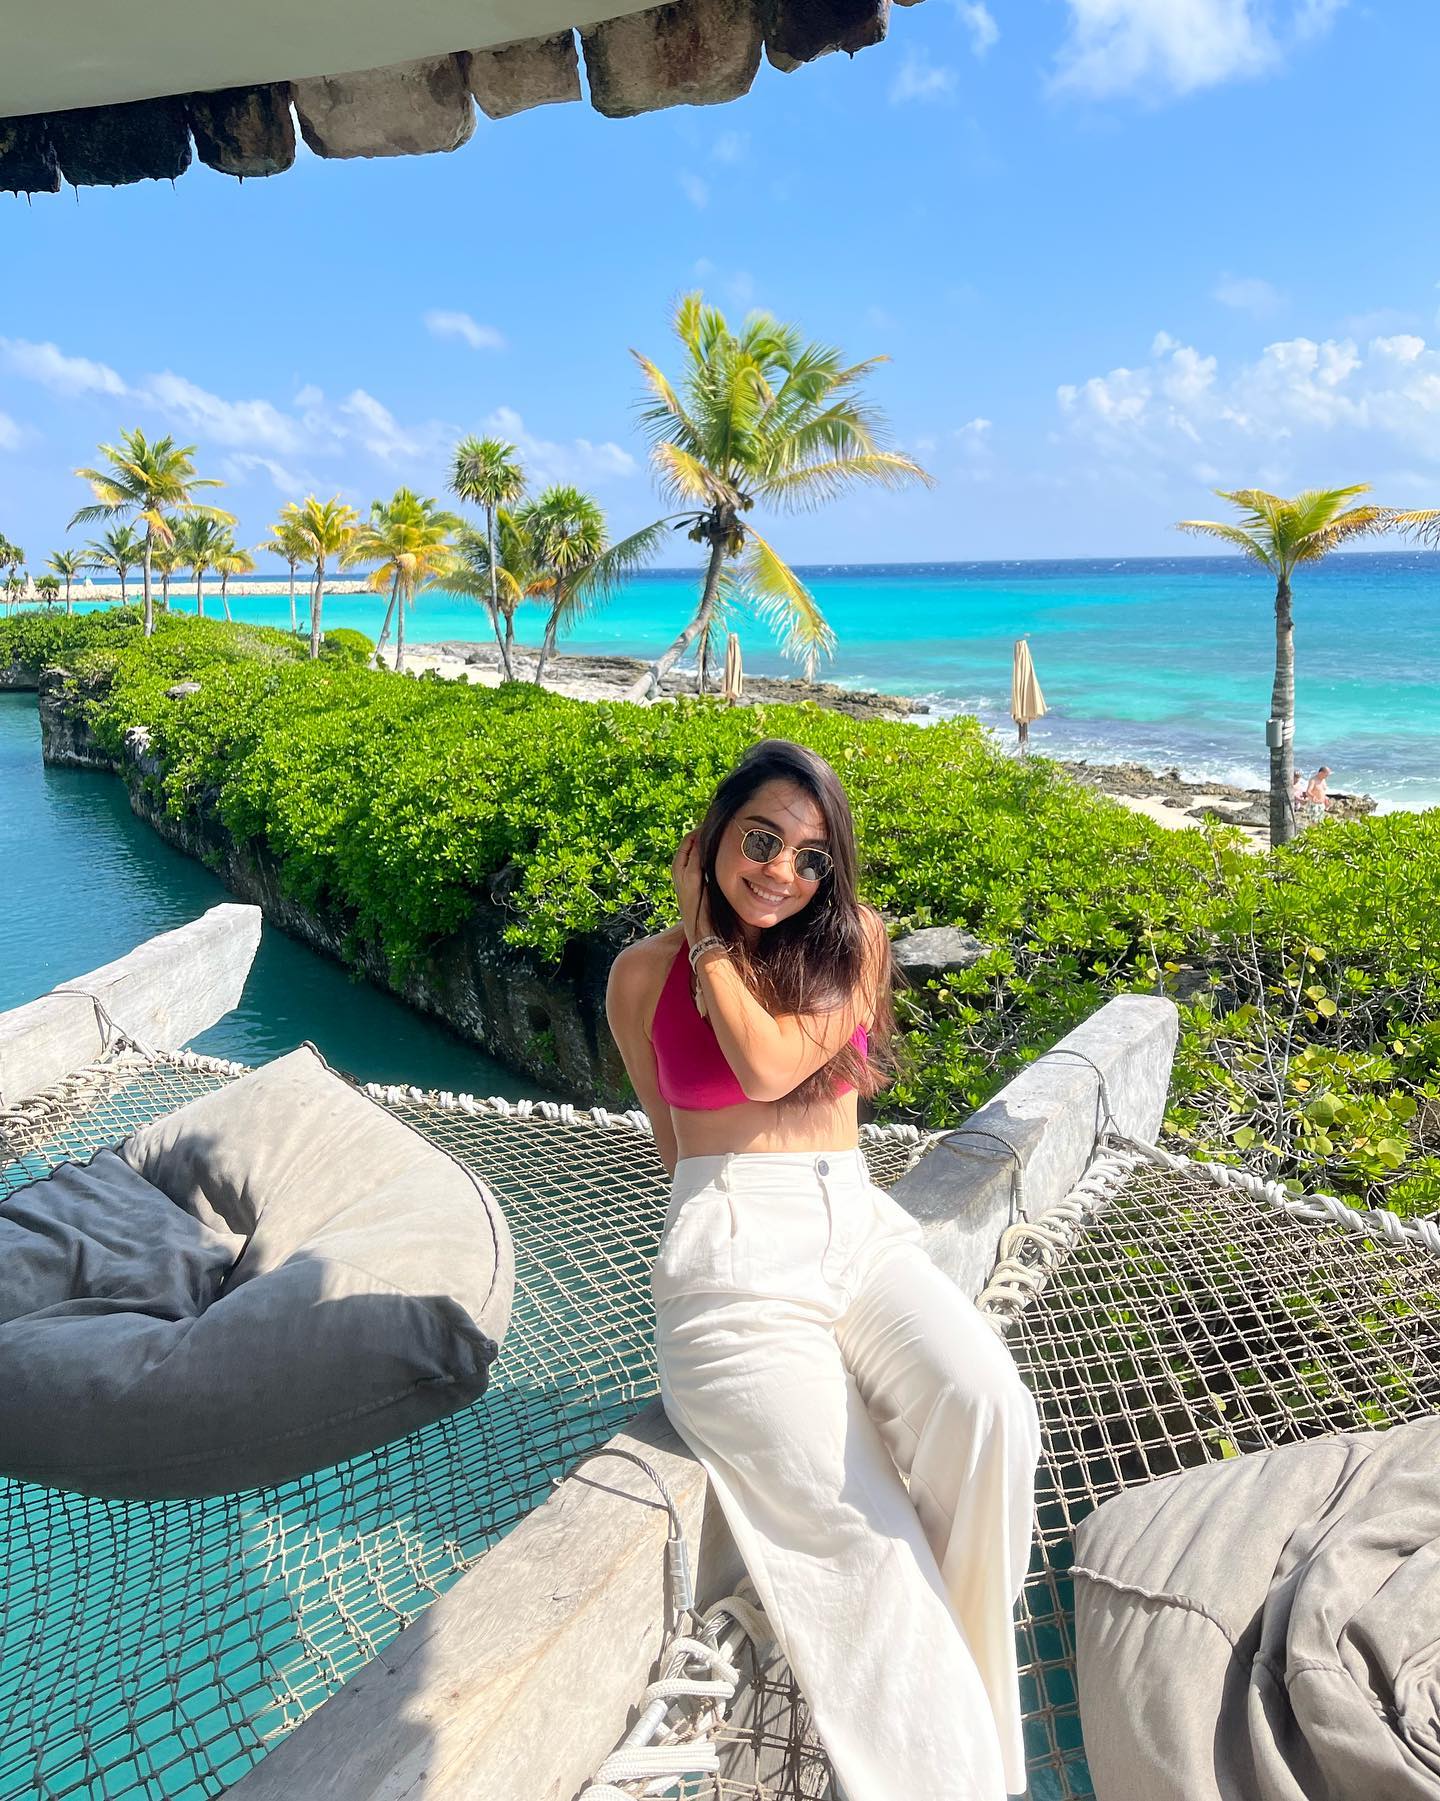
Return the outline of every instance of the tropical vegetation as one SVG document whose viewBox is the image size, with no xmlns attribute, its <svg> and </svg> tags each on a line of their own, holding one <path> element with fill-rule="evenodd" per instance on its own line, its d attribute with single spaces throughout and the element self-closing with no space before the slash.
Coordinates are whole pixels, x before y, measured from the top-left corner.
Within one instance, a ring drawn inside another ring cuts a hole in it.
<svg viewBox="0 0 1440 1801">
<path fill-rule="evenodd" d="M 519 501 L 527 484 L 515 447 L 492 436 L 482 439 L 470 435 L 457 444 L 453 457 L 450 486 L 459 499 L 482 508 L 485 516 L 485 546 L 482 558 L 472 549 L 465 559 L 468 568 L 479 572 L 488 586 L 468 590 L 485 600 L 499 649 L 502 681 L 515 679 L 511 651 L 514 600 L 506 617 L 507 630 L 501 633 L 500 565 L 497 559 L 497 520 L 501 510 Z"/>
<path fill-rule="evenodd" d="M 71 529 L 78 523 L 128 519 L 144 527 L 138 561 L 143 571 L 144 636 L 149 637 L 154 629 L 152 586 L 153 556 L 157 544 L 169 544 L 173 537 L 172 517 L 177 514 L 190 518 L 206 517 L 233 525 L 233 515 L 195 500 L 195 491 L 224 485 L 217 479 L 197 476 L 192 463 L 195 446 L 177 446 L 169 434 L 149 442 L 139 428 L 121 431 L 119 446 L 100 444 L 105 468 L 81 467 L 74 472 L 89 483 L 96 503 L 78 510 L 70 520 Z M 120 566 L 123 605 L 125 567 Z"/>
<path fill-rule="evenodd" d="M 1220 539 L 1262 566 L 1275 577 L 1275 668 L 1270 715 L 1277 724 L 1270 741 L 1270 842 L 1276 847 L 1294 837 L 1297 825 L 1293 800 L 1295 696 L 1292 577 L 1298 567 L 1316 562 L 1357 537 L 1389 529 L 1398 517 L 1421 518 L 1425 515 L 1397 516 L 1393 510 L 1371 505 L 1350 505 L 1356 496 L 1369 491 L 1369 483 L 1334 489 L 1305 491 L 1290 500 L 1256 489 L 1214 492 L 1240 510 L 1240 523 L 1193 520 L 1180 521 L 1177 529 Z"/>
<path fill-rule="evenodd" d="M 55 551 L 48 558 L 48 567 L 58 579 L 63 579 L 66 613 L 72 613 L 72 583 L 85 567 L 84 560 L 78 552 L 68 551 Z"/>
<path fill-rule="evenodd" d="M 409 489 L 400 488 L 389 502 L 374 501 L 368 522 L 356 526 L 341 554 L 345 563 L 375 564 L 370 583 L 380 592 L 389 592 L 390 601 L 376 650 L 384 645 L 393 617 L 396 623 L 396 670 L 403 672 L 405 665 L 405 616 L 418 591 L 430 587 L 450 573 L 456 559 L 450 538 L 461 522 L 441 509 L 436 499 L 419 497 Z"/>
<path fill-rule="evenodd" d="M 323 503 L 313 493 L 295 511 L 295 527 L 299 541 L 303 543 L 305 559 L 312 564 L 314 572 L 310 603 L 309 639 L 310 657 L 315 660 L 320 656 L 323 639 L 322 620 L 325 576 L 328 563 L 343 561 L 359 523 L 355 509 L 335 496 Z"/>
<path fill-rule="evenodd" d="M 89 540 L 85 548 L 88 553 L 86 560 L 88 568 L 111 570 L 117 576 L 120 589 L 120 603 L 122 607 L 128 604 L 127 579 L 130 571 L 139 566 L 143 559 L 144 541 L 131 525 L 117 525 L 97 539 Z"/>
<path fill-rule="evenodd" d="M 1070 782 L 1045 758 L 1014 759 L 994 749 L 974 721 L 948 720 L 921 731 L 902 723 L 859 721 L 806 704 L 730 709 L 705 696 L 661 708 L 575 702 L 533 686 L 401 682 L 326 651 L 318 666 L 289 634 L 172 616 L 145 643 L 130 614 L 22 617 L 0 627 L 0 666 L 64 659 L 99 740 L 117 756 L 130 725 L 147 727 L 165 803 L 176 815 L 212 808 L 236 840 L 273 859 L 286 893 L 341 925 L 353 947 L 403 965 L 432 954 L 506 870 L 509 943 L 556 964 L 575 938 L 600 931 L 615 943 L 675 920 L 669 859 L 694 817 L 696 771 L 728 768 L 758 736 L 783 735 L 813 746 L 841 772 L 856 808 L 866 895 L 900 930 L 944 923 L 969 929 L 992 949 L 971 967 L 901 990 L 902 1074 L 877 1104 L 878 1119 L 953 1124 L 1111 995 L 1132 991 L 1172 995 L 1183 1020 L 1165 1136 L 1170 1144 L 1407 1216 L 1440 1209 L 1440 953 L 1431 918 L 1440 880 L 1440 810 L 1328 824 L 1265 856 L 1247 853 L 1232 827 L 1169 832 Z M 175 700 L 166 691 L 185 678 L 200 691 Z"/>
</svg>

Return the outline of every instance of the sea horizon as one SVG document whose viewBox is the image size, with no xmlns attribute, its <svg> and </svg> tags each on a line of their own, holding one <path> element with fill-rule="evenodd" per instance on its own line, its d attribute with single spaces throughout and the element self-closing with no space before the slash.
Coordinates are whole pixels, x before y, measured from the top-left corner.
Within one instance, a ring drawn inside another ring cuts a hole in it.
<svg viewBox="0 0 1440 1801">
<path fill-rule="evenodd" d="M 1238 557 L 1178 554 L 1146 557 L 1022 558 L 797 565 L 838 639 L 835 654 L 817 664 L 816 679 L 909 696 L 930 705 L 917 724 L 967 714 L 1008 737 L 1009 671 L 1014 639 L 1027 635 L 1050 712 L 1031 728 L 1033 749 L 1063 759 L 1179 768 L 1185 777 L 1261 788 L 1269 782 L 1264 731 L 1274 670 L 1273 577 Z M 1334 789 L 1373 794 L 1381 810 L 1440 805 L 1440 735 L 1433 722 L 1440 671 L 1439 552 L 1391 550 L 1339 553 L 1296 577 L 1297 763 L 1309 770 L 1328 762 Z M 694 608 L 700 569 L 693 565 L 644 571 L 558 642 L 560 653 L 655 657 L 679 633 Z M 407 643 L 492 640 L 482 604 L 435 589 L 418 597 L 406 623 Z M 800 664 L 782 656 L 770 625 L 742 612 L 734 620 L 748 673 L 798 676 Z M 378 593 L 327 596 L 324 622 L 378 636 L 388 602 Z M 234 618 L 268 625 L 288 625 L 288 576 L 280 575 L 263 595 L 231 596 Z M 537 644 L 543 612 L 529 605 L 517 615 L 517 638 Z M 172 582 L 172 610 L 193 612 L 195 594 Z M 97 582 L 109 599 L 119 584 Z"/>
</svg>

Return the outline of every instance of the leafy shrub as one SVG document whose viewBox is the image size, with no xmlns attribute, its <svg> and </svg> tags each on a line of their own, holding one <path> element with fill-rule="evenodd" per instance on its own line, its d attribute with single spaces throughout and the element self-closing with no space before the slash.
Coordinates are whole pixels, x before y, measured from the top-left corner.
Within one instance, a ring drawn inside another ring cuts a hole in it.
<svg viewBox="0 0 1440 1801">
<path fill-rule="evenodd" d="M 877 1104 L 877 1117 L 953 1124 L 1112 994 L 1166 992 L 1180 1003 L 1182 1030 L 1167 1128 L 1172 1143 L 1411 1215 L 1440 1207 L 1440 964 L 1430 922 L 1440 881 L 1440 811 L 1321 824 L 1272 856 L 1253 856 L 1232 827 L 1170 832 L 1069 781 L 1052 763 L 1000 754 L 972 720 L 912 724 L 853 720 L 809 704 L 723 709 L 691 698 L 656 707 L 574 701 L 522 683 L 495 688 L 401 680 L 333 658 L 311 663 L 288 633 L 169 618 L 149 641 L 95 624 L 94 650 L 65 649 L 96 734 L 114 752 L 133 723 L 149 727 L 170 811 L 213 810 L 237 839 L 266 847 L 288 891 L 400 963 L 423 957 L 486 895 L 503 895 L 506 940 L 556 963 L 573 937 L 607 927 L 640 934 L 676 921 L 669 861 L 718 781 L 756 737 L 789 736 L 825 755 L 845 782 L 858 821 L 864 892 L 902 930 L 954 923 L 995 948 L 972 967 L 899 992 L 903 1069 Z M 0 624 L 0 667 L 11 661 L 14 632 L 71 625 L 64 618 Z M 172 702 L 166 688 L 193 678 L 200 692 Z"/>
<path fill-rule="evenodd" d="M 375 642 L 363 633 L 353 628 L 339 627 L 325 629 L 321 650 L 322 657 L 363 667 L 368 665 L 375 650 Z"/>
</svg>

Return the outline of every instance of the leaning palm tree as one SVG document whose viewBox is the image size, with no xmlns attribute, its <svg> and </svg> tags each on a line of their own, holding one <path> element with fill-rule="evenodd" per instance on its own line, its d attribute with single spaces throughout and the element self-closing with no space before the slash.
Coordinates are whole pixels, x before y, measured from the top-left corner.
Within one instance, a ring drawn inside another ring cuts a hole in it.
<svg viewBox="0 0 1440 1801">
<path fill-rule="evenodd" d="M 88 541 L 86 547 L 90 554 L 87 560 L 89 567 L 114 570 L 118 574 L 122 607 L 128 604 L 127 578 L 129 571 L 142 563 L 144 555 L 144 540 L 129 525 L 120 525 L 103 534 L 100 539 Z"/>
<path fill-rule="evenodd" d="M 390 591 L 390 604 L 377 646 L 377 653 L 386 640 L 392 613 L 396 621 L 396 671 L 405 670 L 405 615 L 417 592 L 448 576 L 456 561 L 452 538 L 461 521 L 439 508 L 438 502 L 402 488 L 388 502 L 374 501 L 368 521 L 357 528 L 343 554 L 344 563 L 375 563 L 370 582 L 380 592 Z"/>
<path fill-rule="evenodd" d="M 551 603 L 533 681 L 540 686 L 560 631 L 569 629 L 615 592 L 616 588 L 654 557 L 665 537 L 666 521 L 656 522 L 615 545 L 610 545 L 604 512 L 595 500 L 572 486 L 556 483 L 516 513 L 517 526 L 528 542 L 532 561 Z"/>
<path fill-rule="evenodd" d="M 225 543 L 215 559 L 214 566 L 221 576 L 221 600 L 224 617 L 228 623 L 231 619 L 228 598 L 228 583 L 232 575 L 245 575 L 253 572 L 255 568 L 254 558 L 248 550 L 238 545 L 227 532 Z"/>
<path fill-rule="evenodd" d="M 66 615 L 72 614 L 72 583 L 85 566 L 84 560 L 78 552 L 66 551 L 52 552 L 48 560 L 48 568 L 59 578 L 63 579 Z M 0 560 L 3 560 L 3 550 L 0 550 Z"/>
<path fill-rule="evenodd" d="M 1316 562 L 1352 538 L 1388 529 L 1398 518 L 1393 510 L 1370 505 L 1347 506 L 1354 497 L 1369 491 L 1371 484 L 1357 484 L 1333 490 L 1308 490 L 1289 500 L 1260 490 L 1214 491 L 1241 511 L 1240 523 L 1187 520 L 1176 523 L 1179 530 L 1221 539 L 1261 565 L 1275 577 L 1275 666 L 1270 717 L 1279 722 L 1270 745 L 1270 837 L 1272 845 L 1286 844 L 1295 833 L 1293 793 L 1295 701 L 1292 576 L 1298 565 Z"/>
<path fill-rule="evenodd" d="M 492 559 L 490 537 L 464 525 L 456 534 L 457 563 L 447 580 L 451 590 L 489 602 L 492 595 L 503 627 L 503 637 L 497 622 L 502 679 L 515 680 L 514 627 L 516 607 L 526 600 L 538 600 L 549 594 L 552 584 L 550 575 L 536 560 L 536 550 L 511 508 L 497 508 L 493 537 L 494 555 Z"/>
<path fill-rule="evenodd" d="M 306 560 L 312 563 L 314 572 L 310 617 L 310 655 L 313 660 L 319 658 L 322 636 L 323 587 L 327 562 L 332 557 L 342 558 L 359 523 L 359 519 L 355 509 L 335 496 L 323 503 L 312 493 L 296 511 L 297 528 L 304 541 Z"/>
<path fill-rule="evenodd" d="M 708 641 L 726 562 L 735 563 L 731 595 L 745 598 L 783 631 L 782 651 L 800 656 L 811 678 L 819 655 L 833 650 L 834 636 L 813 597 L 793 571 L 744 517 L 758 503 L 784 511 L 811 509 L 861 483 L 891 488 L 934 479 L 912 460 L 883 447 L 882 417 L 860 396 L 861 385 L 882 357 L 847 366 L 837 349 L 804 341 L 796 328 L 757 311 L 733 332 L 721 312 L 694 292 L 679 301 L 672 323 L 684 356 L 680 380 L 673 385 L 653 361 L 632 349 L 647 384 L 639 416 L 652 441 L 652 464 L 663 491 L 685 510 L 678 516 L 692 540 L 707 548 L 705 573 L 695 614 L 677 638 L 629 691 L 636 700 L 658 693 L 661 679 L 697 637 Z"/>
<path fill-rule="evenodd" d="M 287 564 L 289 571 L 290 628 L 293 635 L 299 631 L 296 606 L 296 576 L 299 565 L 306 560 L 309 553 L 309 543 L 299 523 L 299 506 L 294 502 L 288 502 L 282 507 L 279 517 L 270 529 L 271 536 L 256 547 L 257 553 L 277 556 Z"/>
<path fill-rule="evenodd" d="M 206 514 L 191 514 L 176 522 L 173 533 L 179 564 L 192 572 L 195 580 L 196 617 L 205 617 L 203 583 L 206 573 L 217 566 L 217 560 L 224 552 L 231 535 L 220 520 Z"/>
<path fill-rule="evenodd" d="M 154 631 L 152 588 L 153 553 L 157 543 L 168 543 L 172 536 L 171 515 L 179 514 L 207 516 L 231 525 L 234 517 L 221 509 L 204 506 L 193 499 L 194 490 L 223 486 L 218 479 L 197 477 L 191 460 L 195 446 L 177 446 L 169 435 L 147 442 L 141 430 L 121 430 L 119 447 L 105 444 L 99 447 L 109 466 L 103 469 L 81 468 L 74 472 L 89 482 L 97 503 L 76 512 L 69 524 L 129 517 L 144 526 L 141 555 L 135 559 L 143 567 L 144 635 L 148 638 Z"/>
<path fill-rule="evenodd" d="M 486 524 L 487 565 L 490 583 L 487 606 L 500 650 L 502 680 L 515 679 L 508 657 L 508 641 L 500 634 L 499 565 L 496 552 L 496 526 L 499 509 L 513 506 L 522 496 L 527 482 L 514 446 L 496 438 L 479 439 L 470 435 L 455 446 L 450 487 L 459 498 L 484 509 Z"/>
</svg>

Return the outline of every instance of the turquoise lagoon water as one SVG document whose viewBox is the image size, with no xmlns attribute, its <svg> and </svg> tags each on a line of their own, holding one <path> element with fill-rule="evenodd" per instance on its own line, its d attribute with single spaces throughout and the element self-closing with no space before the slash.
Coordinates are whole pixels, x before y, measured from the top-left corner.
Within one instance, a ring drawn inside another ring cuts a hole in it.
<svg viewBox="0 0 1440 1801">
<path fill-rule="evenodd" d="M 1050 714 L 1032 729 L 1035 748 L 1056 756 L 1179 766 L 1186 775 L 1259 785 L 1268 780 L 1264 736 L 1273 668 L 1273 584 L 1263 570 L 1232 557 L 809 567 L 802 570 L 838 640 L 836 655 L 817 672 L 846 686 L 876 688 L 925 698 L 938 716 L 969 712 L 1008 733 L 1009 662 L 1015 637 L 1028 633 Z M 1369 791 L 1387 808 L 1440 804 L 1440 554 L 1392 552 L 1339 554 L 1296 579 L 1297 760 L 1308 768 L 1330 763 L 1335 788 Z M 695 603 L 697 573 L 654 571 L 636 580 L 559 645 L 568 652 L 654 655 L 676 636 Z M 406 628 L 412 642 L 483 638 L 489 630 L 483 607 L 459 597 L 433 593 L 419 598 Z M 737 624 L 747 671 L 791 675 L 768 626 L 743 616 Z M 325 619 L 378 635 L 386 604 L 379 595 L 327 598 Z M 274 595 L 234 601 L 235 616 L 275 625 L 289 623 L 284 584 Z M 521 641 L 538 643 L 543 614 L 527 606 L 517 618 Z"/>
<path fill-rule="evenodd" d="M 128 952 L 144 939 L 187 922 L 233 895 L 202 865 L 172 849 L 131 813 L 123 785 L 109 774 L 44 768 L 34 695 L 0 693 L 0 866 L 5 884 L 0 919 L 0 1012 Z M 543 1098 L 547 1092 L 510 1073 L 426 1018 L 267 925 L 240 1006 L 194 1042 L 195 1049 L 253 1065 L 310 1039 L 333 1065 L 363 1078 L 517 1098 Z"/>
</svg>

